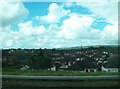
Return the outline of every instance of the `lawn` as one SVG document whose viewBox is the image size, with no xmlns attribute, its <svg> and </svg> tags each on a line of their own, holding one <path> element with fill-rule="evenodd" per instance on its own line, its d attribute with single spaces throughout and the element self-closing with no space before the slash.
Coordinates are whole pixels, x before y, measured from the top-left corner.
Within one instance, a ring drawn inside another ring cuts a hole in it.
<svg viewBox="0 0 120 89">
<path fill-rule="evenodd" d="M 118 87 L 118 81 L 116 80 L 112 81 L 114 80 L 110 81 L 106 80 L 96 81 L 89 81 L 91 80 L 87 81 L 83 81 L 77 80 L 78 81 L 70 80 L 72 81 L 67 81 L 57 80 L 59 81 L 53 80 L 48 80 L 50 81 L 44 80 L 45 81 L 39 80 L 31 80 L 17 79 L 3 79 L 2 84 L 3 87 Z"/>
<path fill-rule="evenodd" d="M 105 76 L 112 75 L 116 75 L 120 74 L 120 71 L 119 73 L 115 72 L 111 72 L 113 73 L 109 72 L 91 72 L 89 73 L 85 72 L 71 71 L 57 71 L 43 70 L 24 70 L 12 69 L 8 68 L 10 69 L 6 68 L 8 69 L 3 68 L 2 71 L 2 75 L 21 75 L 36 76 L 94 76 L 107 75 Z"/>
<path fill-rule="evenodd" d="M 2 82 L 2 86 L 5 87 L 117 87 L 118 85 L 118 80 L 96 80 L 98 81 L 94 80 L 71 80 L 67 81 L 63 80 L 38 80 L 30 79 L 32 80 L 28 79 L 3 79 Z M 84 72 L 68 71 L 56 71 L 40 70 L 21 70 L 10 68 L 3 68 L 2 70 L 2 74 L 5 75 L 21 75 L 36 76 L 94 76 L 107 75 L 105 76 L 112 75 L 116 75 L 120 74 L 120 73 L 114 72 L 116 73 L 96 72 L 92 72 L 88 73 Z"/>
</svg>

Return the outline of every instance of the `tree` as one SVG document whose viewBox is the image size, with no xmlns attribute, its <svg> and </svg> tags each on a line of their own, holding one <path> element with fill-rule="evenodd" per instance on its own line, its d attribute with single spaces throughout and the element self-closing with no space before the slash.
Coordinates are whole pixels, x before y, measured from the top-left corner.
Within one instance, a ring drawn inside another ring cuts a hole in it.
<svg viewBox="0 0 120 89">
<path fill-rule="evenodd" d="M 52 66 L 50 58 L 47 56 L 36 55 L 32 55 L 29 60 L 29 66 L 34 69 L 46 69 L 51 67 Z"/>
<path fill-rule="evenodd" d="M 54 52 L 57 50 L 54 48 L 51 50 Z"/>
<path fill-rule="evenodd" d="M 102 63 L 98 63 L 97 68 L 98 71 L 102 71 Z"/>
</svg>

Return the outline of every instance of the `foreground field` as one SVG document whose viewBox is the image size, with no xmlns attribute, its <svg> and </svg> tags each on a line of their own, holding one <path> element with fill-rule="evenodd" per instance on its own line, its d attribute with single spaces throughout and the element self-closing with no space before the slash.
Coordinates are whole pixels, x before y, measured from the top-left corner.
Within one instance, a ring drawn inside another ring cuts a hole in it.
<svg viewBox="0 0 120 89">
<path fill-rule="evenodd" d="M 3 79 L 2 82 L 2 86 L 5 87 L 118 87 L 119 81 L 117 80 L 42 80 L 26 79 Z M 103 76 L 115 75 L 119 75 L 120 73 L 114 73 L 98 72 L 94 72 L 88 73 L 84 72 L 80 73 L 82 72 L 70 71 L 56 71 L 40 70 L 24 70 L 8 69 L 4 69 L 3 67 L 2 75 L 21 75 L 36 76 L 100 76 L 105 75 Z"/>
<path fill-rule="evenodd" d="M 119 73 L 115 72 L 112 73 L 108 72 L 91 72 L 89 73 L 85 72 L 71 71 L 55 71 L 41 70 L 24 70 L 10 69 L 4 69 L 3 67 L 2 71 L 2 75 L 21 75 L 36 76 L 94 76 L 107 75 L 105 76 L 112 75 L 119 75 L 120 73 L 119 71 Z"/>
<path fill-rule="evenodd" d="M 43 80 L 45 81 L 39 80 L 27 80 L 21 79 L 23 80 L 15 79 L 3 79 L 2 86 L 5 87 L 118 87 L 118 81 L 116 80 L 112 81 L 114 80 L 110 81 L 111 80 L 107 81 L 109 80 L 95 81 L 89 81 L 91 80 L 87 81 L 79 81 L 81 80 L 76 81 L 72 80 L 74 81 L 65 81 L 57 80 L 59 81 L 51 80 L 48 81 L 46 80 L 47 81 Z"/>
</svg>

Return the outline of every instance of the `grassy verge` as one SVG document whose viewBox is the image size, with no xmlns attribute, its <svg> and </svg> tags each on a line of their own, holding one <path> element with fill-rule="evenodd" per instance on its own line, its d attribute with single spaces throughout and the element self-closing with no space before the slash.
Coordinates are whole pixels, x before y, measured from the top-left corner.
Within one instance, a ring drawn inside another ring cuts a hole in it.
<svg viewBox="0 0 120 89">
<path fill-rule="evenodd" d="M 38 80 L 28 80 L 20 79 L 22 80 L 18 79 L 11 79 L 13 80 L 9 79 L 3 79 L 2 84 L 3 87 L 117 87 L 118 85 L 118 81 L 112 81 L 114 80 L 110 81 L 106 80 L 100 81 L 79 81 L 81 80 L 76 81 L 72 80 L 74 81 L 64 81 L 58 80 L 60 81 L 51 80 L 47 81 L 46 79 L 46 81 Z"/>
<path fill-rule="evenodd" d="M 120 73 L 114 72 L 113 73 L 107 72 L 109 73 L 105 72 L 92 72 L 88 73 L 84 72 L 77 72 L 73 71 L 75 72 L 69 71 L 55 71 L 41 70 L 24 70 L 10 69 L 5 69 L 3 68 L 2 74 L 5 75 L 25 75 L 32 76 L 30 75 L 35 76 L 93 76 L 106 75 L 106 76 L 111 75 L 116 75 L 120 74 Z"/>
</svg>

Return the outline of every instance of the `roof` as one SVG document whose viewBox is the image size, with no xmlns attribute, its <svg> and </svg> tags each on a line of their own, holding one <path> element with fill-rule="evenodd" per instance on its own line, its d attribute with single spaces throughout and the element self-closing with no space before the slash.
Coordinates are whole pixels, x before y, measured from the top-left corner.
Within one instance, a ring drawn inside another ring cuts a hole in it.
<svg viewBox="0 0 120 89">
<path fill-rule="evenodd" d="M 104 67 L 109 68 L 120 68 L 120 61 L 119 57 L 114 56 L 110 58 L 108 62 Z"/>
<path fill-rule="evenodd" d="M 75 63 L 69 67 L 68 70 L 81 70 L 81 71 L 85 69 L 81 67 L 78 63 Z"/>
<path fill-rule="evenodd" d="M 92 62 L 92 61 L 88 59 L 83 59 L 85 60 L 80 60 L 76 62 L 68 68 L 71 70 L 80 70 L 89 69 L 93 69 L 97 68 L 97 65 Z"/>
<path fill-rule="evenodd" d="M 97 66 L 94 62 L 93 60 L 89 59 L 86 59 L 78 61 L 80 66 L 84 68 L 97 68 Z"/>
</svg>

